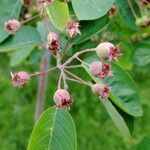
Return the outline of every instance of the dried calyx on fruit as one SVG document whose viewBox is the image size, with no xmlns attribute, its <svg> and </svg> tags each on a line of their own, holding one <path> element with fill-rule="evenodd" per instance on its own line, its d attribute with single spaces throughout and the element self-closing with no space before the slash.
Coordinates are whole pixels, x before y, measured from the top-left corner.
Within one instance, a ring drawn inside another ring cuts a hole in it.
<svg viewBox="0 0 150 150">
<path fill-rule="evenodd" d="M 21 71 L 20 72 L 13 74 L 11 74 L 12 78 L 12 83 L 14 87 L 21 87 L 29 82 L 30 78 L 30 76 L 27 72 Z"/>
<path fill-rule="evenodd" d="M 43 3 L 48 3 L 49 4 L 54 2 L 56 0 L 38 0 L 38 4 Z"/>
<path fill-rule="evenodd" d="M 90 68 L 89 68 L 92 75 L 101 79 L 103 79 L 107 77 L 107 76 L 111 76 L 112 74 L 111 66 L 107 63 L 101 61 L 97 61 L 95 62 L 94 62 L 90 64 Z"/>
<path fill-rule="evenodd" d="M 108 13 L 109 13 L 110 16 L 114 15 L 116 11 L 116 6 L 117 5 L 113 4 L 110 9 Z"/>
<path fill-rule="evenodd" d="M 60 38 L 59 34 L 52 32 L 50 32 L 47 37 L 47 41 L 46 48 L 47 49 L 53 54 L 56 54 L 60 48 L 60 42 L 61 44 L 60 39 Z"/>
<path fill-rule="evenodd" d="M 69 0 L 58 0 L 61 2 L 69 2 Z"/>
<path fill-rule="evenodd" d="M 21 24 L 18 20 L 12 19 L 13 20 L 8 20 L 10 21 L 5 22 L 4 26 L 6 31 L 10 33 L 10 34 L 14 34 L 20 29 L 21 25 Z"/>
<path fill-rule="evenodd" d="M 49 3 L 52 3 L 56 0 L 44 0 Z"/>
<path fill-rule="evenodd" d="M 66 32 L 69 38 L 73 38 L 74 37 L 78 35 L 76 34 L 81 34 L 80 29 L 79 31 L 79 26 L 80 26 L 78 22 L 74 21 L 73 19 L 69 19 L 66 30 Z"/>
<path fill-rule="evenodd" d="M 67 108 L 71 106 L 72 104 L 72 100 L 70 95 L 68 91 L 64 89 L 58 89 L 55 93 L 53 98 L 54 100 L 54 104 L 55 102 L 56 107 L 61 108 Z"/>
<path fill-rule="evenodd" d="M 150 5 L 150 0 L 141 0 L 142 5 Z"/>
<path fill-rule="evenodd" d="M 104 84 L 100 83 L 96 83 L 98 84 L 94 84 L 92 87 L 92 90 L 94 94 L 98 96 L 102 99 L 107 99 L 109 95 L 110 91 L 110 87 L 108 87 Z"/>
<path fill-rule="evenodd" d="M 112 43 L 106 42 L 99 44 L 96 49 L 97 54 L 101 59 L 106 60 L 113 61 L 111 60 L 116 60 L 118 56 L 121 56 L 122 54 L 122 53 L 118 47 L 119 46 L 115 47 Z"/>
<path fill-rule="evenodd" d="M 32 0 L 21 0 L 22 4 L 26 6 L 27 5 L 31 5 L 32 4 Z"/>
</svg>

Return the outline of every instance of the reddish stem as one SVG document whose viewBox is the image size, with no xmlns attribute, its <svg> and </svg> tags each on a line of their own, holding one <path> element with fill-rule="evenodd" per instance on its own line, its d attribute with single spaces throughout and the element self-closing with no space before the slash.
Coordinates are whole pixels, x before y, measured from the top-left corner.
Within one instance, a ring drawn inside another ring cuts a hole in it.
<svg viewBox="0 0 150 150">
<path fill-rule="evenodd" d="M 77 58 L 75 57 L 79 57 L 78 56 L 85 53 L 94 51 L 94 48 L 91 49 L 83 50 L 76 53 L 66 61 L 63 65 L 64 69 L 65 67 L 66 66 L 70 63 L 75 59 Z"/>
<path fill-rule="evenodd" d="M 24 24 L 36 18 L 42 16 L 39 14 L 36 15 L 24 21 L 21 21 L 21 24 Z"/>
<path fill-rule="evenodd" d="M 43 73 L 45 74 L 41 74 L 39 77 L 38 89 L 37 98 L 36 104 L 35 117 L 35 121 L 37 121 L 41 115 L 44 109 L 45 101 L 46 84 L 47 82 L 47 74 Z M 49 55 L 48 56 L 47 52 L 45 52 L 42 57 L 41 59 L 40 66 L 40 72 L 43 72 L 48 69 Z"/>
<path fill-rule="evenodd" d="M 39 72 L 38 72 L 31 74 L 30 73 L 30 77 L 36 76 L 48 73 L 56 69 L 58 67 L 53 67 L 53 68 Z"/>
<path fill-rule="evenodd" d="M 85 81 L 74 74 L 69 71 L 65 69 L 63 70 L 73 77 L 85 85 L 90 86 L 91 88 L 91 84 Z"/>
</svg>

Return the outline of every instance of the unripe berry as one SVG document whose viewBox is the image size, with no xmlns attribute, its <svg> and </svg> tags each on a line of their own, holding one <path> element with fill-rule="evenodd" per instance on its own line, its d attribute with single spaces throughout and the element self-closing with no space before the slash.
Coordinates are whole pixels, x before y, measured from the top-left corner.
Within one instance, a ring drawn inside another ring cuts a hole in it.
<svg viewBox="0 0 150 150">
<path fill-rule="evenodd" d="M 10 33 L 10 34 L 14 34 L 20 29 L 21 25 L 21 24 L 18 20 L 12 19 L 14 20 L 10 20 L 6 22 L 5 22 L 4 26 L 6 31 Z"/>
<path fill-rule="evenodd" d="M 107 77 L 107 76 L 111 76 L 112 74 L 111 66 L 107 63 L 101 62 L 102 61 L 98 61 L 94 62 L 90 64 L 90 68 L 89 69 L 92 75 L 101 79 L 103 79 Z"/>
<path fill-rule="evenodd" d="M 46 47 L 49 51 L 50 49 L 50 51 L 52 54 L 56 54 L 60 48 L 60 38 L 59 34 L 52 32 L 48 34 L 47 41 L 48 41 Z"/>
<path fill-rule="evenodd" d="M 30 75 L 26 72 L 22 71 L 19 72 L 14 74 L 12 74 L 12 83 L 14 87 L 21 87 L 27 83 L 28 83 L 30 79 Z"/>
<path fill-rule="evenodd" d="M 26 6 L 27 5 L 31 5 L 32 4 L 32 0 L 21 0 L 22 4 Z"/>
<path fill-rule="evenodd" d="M 72 104 L 72 100 L 70 95 L 68 91 L 64 89 L 58 89 L 55 93 L 53 98 L 54 100 L 54 104 L 55 102 L 56 107 L 61 108 L 67 108 L 71 106 Z"/>
<path fill-rule="evenodd" d="M 112 43 L 106 42 L 102 42 L 104 43 L 99 44 L 96 49 L 97 54 L 101 59 L 108 60 L 113 61 L 111 60 L 116 60 L 118 56 L 121 56 L 122 54 L 118 47 L 115 47 Z"/>
<path fill-rule="evenodd" d="M 106 86 L 107 85 L 100 83 L 96 83 L 98 84 L 94 84 L 92 87 L 92 90 L 94 94 L 98 96 L 102 99 L 107 99 L 109 95 L 110 91 L 110 88 Z"/>
<path fill-rule="evenodd" d="M 73 38 L 74 37 L 78 35 L 76 34 L 81 34 L 80 30 L 79 29 L 79 25 L 80 27 L 79 23 L 74 21 L 75 20 L 69 19 L 66 30 L 66 34 L 67 33 L 69 38 Z"/>
</svg>

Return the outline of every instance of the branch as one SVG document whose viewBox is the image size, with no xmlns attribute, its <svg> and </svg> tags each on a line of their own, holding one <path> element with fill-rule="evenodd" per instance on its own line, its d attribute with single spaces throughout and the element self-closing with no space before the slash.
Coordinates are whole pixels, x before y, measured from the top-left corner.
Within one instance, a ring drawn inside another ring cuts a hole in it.
<svg viewBox="0 0 150 150">
<path fill-rule="evenodd" d="M 91 87 L 91 84 L 87 82 L 75 75 L 69 71 L 65 69 L 63 70 L 65 71 L 70 75 L 79 81 L 83 83 L 83 84 Z"/>
<path fill-rule="evenodd" d="M 68 65 L 70 63 L 75 59 L 76 59 L 76 57 L 80 55 L 88 52 L 92 52 L 95 51 L 93 47 L 92 49 L 83 50 L 76 53 L 66 61 L 63 65 L 64 67 Z"/>
<path fill-rule="evenodd" d="M 78 68 L 82 67 L 82 65 L 74 65 L 72 66 L 66 66 L 65 68 L 67 69 Z"/>
<path fill-rule="evenodd" d="M 77 60 L 82 63 L 89 67 L 90 65 L 87 63 L 83 61 L 78 57 L 76 57 Z"/>
<path fill-rule="evenodd" d="M 61 72 L 59 77 L 58 84 L 58 89 L 61 89 L 61 84 L 62 76 L 62 72 Z"/>
<path fill-rule="evenodd" d="M 83 84 L 82 82 L 76 79 L 72 78 L 66 77 L 66 81 L 67 80 L 78 83 Z"/>
<path fill-rule="evenodd" d="M 42 113 L 44 108 L 45 100 L 46 85 L 47 81 L 47 76 L 44 72 L 44 74 L 41 74 L 39 77 L 38 89 L 37 98 L 36 104 L 35 117 L 35 122 L 38 120 Z M 42 72 L 48 69 L 49 55 L 46 53 L 44 53 L 41 59 L 40 66 L 40 71 Z"/>
<path fill-rule="evenodd" d="M 38 17 L 41 17 L 41 15 L 39 14 L 36 15 L 24 21 L 21 21 L 21 24 L 24 24 Z"/>
<path fill-rule="evenodd" d="M 39 72 L 38 72 L 31 74 L 30 73 L 30 77 L 37 76 L 38 75 L 42 75 L 50 72 L 56 69 L 58 67 L 53 67 L 53 68 Z"/>
</svg>

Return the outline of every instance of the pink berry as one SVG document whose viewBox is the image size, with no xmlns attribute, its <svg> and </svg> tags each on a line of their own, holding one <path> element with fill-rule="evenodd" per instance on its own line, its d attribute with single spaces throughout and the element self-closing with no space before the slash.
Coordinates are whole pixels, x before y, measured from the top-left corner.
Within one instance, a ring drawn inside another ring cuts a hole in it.
<svg viewBox="0 0 150 150">
<path fill-rule="evenodd" d="M 10 20 L 6 22 L 5 22 L 4 26 L 6 31 L 10 33 L 10 34 L 14 34 L 20 29 L 21 25 L 21 24 L 18 20 L 12 19 L 14 20 Z"/>
<path fill-rule="evenodd" d="M 64 89 L 59 89 L 55 92 L 54 96 L 54 100 L 56 107 L 61 108 L 67 108 L 71 106 L 72 104 L 72 100 L 70 95 L 68 91 Z"/>
<path fill-rule="evenodd" d="M 79 29 L 79 25 L 80 27 L 79 23 L 74 21 L 75 20 L 69 19 L 66 30 L 66 34 L 67 33 L 69 38 L 73 38 L 74 37 L 78 35 L 76 34 L 81 34 L 80 30 Z"/>
<path fill-rule="evenodd" d="M 19 72 L 14 74 L 12 74 L 12 83 L 14 87 L 21 87 L 27 83 L 28 83 L 30 79 L 30 75 L 26 72 L 22 71 Z"/>
<path fill-rule="evenodd" d="M 89 68 L 92 75 L 101 79 L 103 79 L 107 77 L 107 76 L 111 76 L 112 74 L 111 66 L 107 63 L 101 62 L 102 61 L 98 61 L 94 62 L 90 64 L 90 68 Z"/>
<path fill-rule="evenodd" d="M 113 44 L 108 42 L 104 42 L 104 43 L 99 44 L 96 49 L 97 54 L 101 59 L 108 60 L 113 61 L 111 60 L 116 60 L 118 56 L 121 56 L 122 54 L 122 53 L 119 49 L 119 48 L 114 46 Z"/>
<path fill-rule="evenodd" d="M 50 51 L 52 54 L 56 54 L 57 52 L 60 48 L 60 42 L 61 44 L 60 39 L 60 38 L 59 34 L 52 32 L 48 34 L 47 41 L 48 41 L 46 47 L 49 51 L 50 49 Z"/>
<path fill-rule="evenodd" d="M 98 96 L 102 99 L 107 99 L 109 95 L 110 91 L 110 87 L 108 87 L 104 84 L 100 83 L 98 83 L 94 85 L 93 84 L 92 89 L 93 93 Z"/>
</svg>

